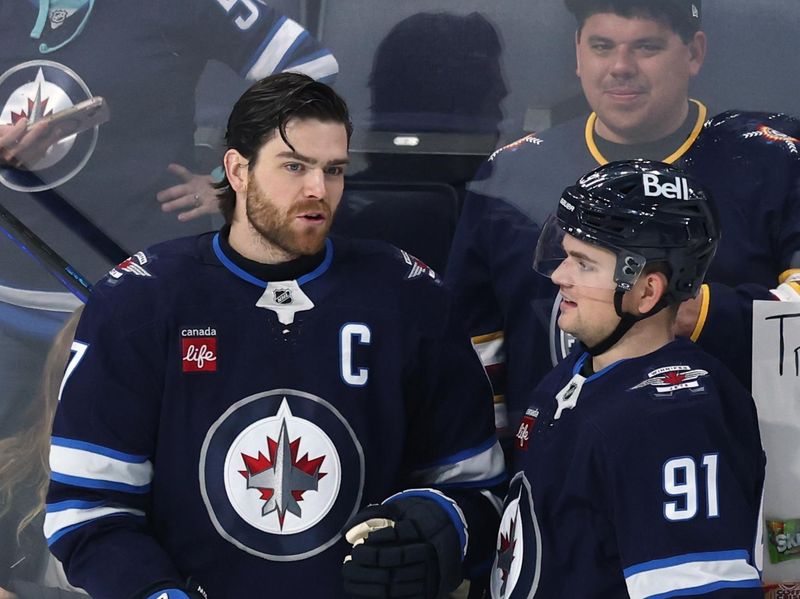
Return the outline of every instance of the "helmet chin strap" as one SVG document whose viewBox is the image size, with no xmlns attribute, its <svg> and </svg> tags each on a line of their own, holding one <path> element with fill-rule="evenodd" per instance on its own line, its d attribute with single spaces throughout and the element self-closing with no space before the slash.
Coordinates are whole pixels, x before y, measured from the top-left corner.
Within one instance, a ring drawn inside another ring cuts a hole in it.
<svg viewBox="0 0 800 599">
<path fill-rule="evenodd" d="M 668 302 L 663 295 L 651 310 L 638 316 L 630 313 L 623 312 L 622 307 L 622 301 L 623 297 L 626 292 L 618 289 L 614 295 L 614 305 L 616 313 L 620 317 L 620 321 L 610 335 L 598 343 L 593 346 L 585 348 L 591 356 L 595 356 L 603 354 L 619 342 L 624 335 L 629 331 L 631 327 L 639 321 L 650 317 L 658 313 L 668 305 Z"/>
</svg>

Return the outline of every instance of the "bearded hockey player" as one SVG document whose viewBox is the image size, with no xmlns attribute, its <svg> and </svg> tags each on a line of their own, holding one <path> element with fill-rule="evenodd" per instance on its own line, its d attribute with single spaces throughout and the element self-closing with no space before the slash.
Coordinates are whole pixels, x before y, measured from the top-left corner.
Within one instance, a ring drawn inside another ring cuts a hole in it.
<svg viewBox="0 0 800 599">
<path fill-rule="evenodd" d="M 126 260 L 95 288 L 79 326 L 54 426 L 50 463 L 52 470 L 45 529 L 53 553 L 63 562 L 69 579 L 96 599 L 200 597 L 200 587 L 209 598 L 345 596 L 341 565 L 351 549 L 341 533 L 365 505 L 372 504 L 364 520 L 378 510 L 398 534 L 382 545 L 396 560 L 380 563 L 382 596 L 437 597 L 453 589 L 473 563 L 488 562 L 498 511 L 479 491 L 504 479 L 502 453 L 494 435 L 488 383 L 467 336 L 447 318 L 447 299 L 433 272 L 409 255 L 386 244 L 328 237 L 328 232 L 342 193 L 351 128 L 345 104 L 329 87 L 297 73 L 264 78 L 241 97 L 229 118 L 222 209 L 230 223 L 221 231 L 159 244 Z M 349 593 L 361 595 L 356 581 Z"/>
<path fill-rule="evenodd" d="M 502 517 L 491 581 L 492 598 L 641 598 L 664 597 L 761 598 L 760 577 L 762 550 L 759 521 L 765 464 L 753 400 L 733 375 L 718 361 L 687 340 L 672 336 L 678 303 L 697 294 L 720 239 L 714 208 L 706 191 L 692 176 L 660 162 L 614 162 L 595 170 L 564 191 L 556 214 L 546 223 L 536 249 L 535 269 L 551 278 L 562 294 L 558 325 L 580 341 L 575 351 L 549 374 L 535 390 L 517 432 L 514 454 L 515 470 Z"/>
</svg>

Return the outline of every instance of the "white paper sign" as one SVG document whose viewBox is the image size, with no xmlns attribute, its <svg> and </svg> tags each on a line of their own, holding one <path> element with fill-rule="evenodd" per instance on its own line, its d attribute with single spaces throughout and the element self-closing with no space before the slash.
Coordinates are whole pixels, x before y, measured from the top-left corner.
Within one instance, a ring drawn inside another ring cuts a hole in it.
<svg viewBox="0 0 800 599">
<path fill-rule="evenodd" d="M 800 302 L 755 301 L 753 309 L 753 392 L 758 411 L 763 445 L 767 455 L 767 471 L 764 514 L 766 520 L 800 519 Z M 764 555 L 764 581 L 772 582 L 800 580 L 800 558 L 771 565 L 768 552 Z"/>
</svg>

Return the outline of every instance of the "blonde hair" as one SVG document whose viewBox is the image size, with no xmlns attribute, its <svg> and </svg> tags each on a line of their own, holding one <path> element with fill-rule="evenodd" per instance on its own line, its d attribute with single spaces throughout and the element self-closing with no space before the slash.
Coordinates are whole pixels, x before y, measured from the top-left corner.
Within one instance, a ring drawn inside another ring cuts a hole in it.
<svg viewBox="0 0 800 599">
<path fill-rule="evenodd" d="M 12 437 L 0 439 L 0 518 L 9 513 L 16 493 L 23 488 L 34 489 L 36 502 L 21 518 L 17 527 L 17 536 L 30 524 L 43 509 L 49 480 L 49 453 L 52 422 L 58 400 L 59 389 L 70 354 L 70 349 L 83 307 L 82 305 L 73 314 L 55 337 L 46 359 L 42 374 L 40 386 L 35 396 L 24 411 L 22 420 L 27 426 Z"/>
</svg>

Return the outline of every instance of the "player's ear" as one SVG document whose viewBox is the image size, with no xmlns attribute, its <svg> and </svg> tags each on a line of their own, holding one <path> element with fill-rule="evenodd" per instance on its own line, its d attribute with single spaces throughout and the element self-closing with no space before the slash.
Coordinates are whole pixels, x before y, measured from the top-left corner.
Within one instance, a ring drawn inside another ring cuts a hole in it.
<svg viewBox="0 0 800 599">
<path fill-rule="evenodd" d="M 691 77 L 694 77 L 699 73 L 703 64 L 705 58 L 707 47 L 707 37 L 703 31 L 697 31 L 688 45 L 690 56 L 689 68 Z"/>
<path fill-rule="evenodd" d="M 246 192 L 248 179 L 248 160 L 235 149 L 228 149 L 223 158 L 223 163 L 228 181 L 232 189 L 236 192 Z"/>
<path fill-rule="evenodd" d="M 576 65 L 576 74 L 579 78 L 581 77 L 580 58 L 580 30 L 577 30 L 575 34 L 575 43 Z"/>
<path fill-rule="evenodd" d="M 657 271 L 642 275 L 641 280 L 642 284 L 637 297 L 638 304 L 637 308 L 640 313 L 648 313 L 666 293 L 668 286 L 668 281 L 667 276 L 663 273 Z"/>
</svg>

